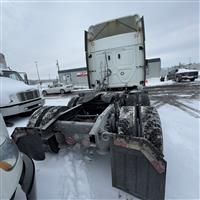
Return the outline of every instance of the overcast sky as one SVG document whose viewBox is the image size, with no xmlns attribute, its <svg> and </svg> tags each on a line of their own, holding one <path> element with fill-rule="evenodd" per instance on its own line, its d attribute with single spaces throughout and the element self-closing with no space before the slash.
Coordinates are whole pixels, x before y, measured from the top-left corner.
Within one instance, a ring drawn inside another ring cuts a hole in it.
<svg viewBox="0 0 200 200">
<path fill-rule="evenodd" d="M 166 67 L 177 64 L 180 62 L 187 63 L 191 60 L 193 62 L 199 62 L 199 2 L 190 1 L 186 2 L 155 2 L 150 1 L 124 2 L 77 2 L 73 3 L 61 1 L 48 2 L 32 1 L 23 1 L 19 2 L 15 1 L 1 1 L 1 3 L 1 32 L 0 51 L 5 54 L 8 65 L 14 69 L 20 71 L 27 71 L 29 78 L 36 78 L 36 72 L 35 61 L 38 61 L 39 71 L 42 78 L 55 78 L 57 74 L 56 69 L 56 61 L 58 58 L 61 69 L 66 69 L 85 66 L 84 49 L 84 30 L 87 30 L 89 26 L 95 24 L 112 19 L 128 15 L 132 15 L 136 14 L 143 15 L 145 20 L 146 44 L 147 58 L 161 57 L 162 67 Z"/>
</svg>

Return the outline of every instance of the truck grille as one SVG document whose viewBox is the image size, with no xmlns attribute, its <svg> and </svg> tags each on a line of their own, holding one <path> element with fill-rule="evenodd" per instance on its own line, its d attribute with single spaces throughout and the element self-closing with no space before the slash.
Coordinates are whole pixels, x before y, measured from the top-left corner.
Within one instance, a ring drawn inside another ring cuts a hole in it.
<svg viewBox="0 0 200 200">
<path fill-rule="evenodd" d="M 37 98 L 40 96 L 39 93 L 39 91 L 38 90 L 34 90 L 32 91 L 22 92 L 17 94 L 18 100 L 21 102 Z"/>
</svg>

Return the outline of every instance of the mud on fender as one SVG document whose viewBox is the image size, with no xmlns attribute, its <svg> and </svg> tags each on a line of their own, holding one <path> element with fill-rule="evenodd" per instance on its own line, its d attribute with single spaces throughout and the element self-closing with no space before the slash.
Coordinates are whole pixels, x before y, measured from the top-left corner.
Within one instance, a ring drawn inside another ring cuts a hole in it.
<svg viewBox="0 0 200 200">
<path fill-rule="evenodd" d="M 165 197 L 165 193 L 166 171 L 167 163 L 163 158 L 163 154 L 156 149 L 150 142 L 143 138 L 135 138 L 128 139 L 122 138 L 115 138 L 111 146 L 111 156 L 112 178 L 112 183 L 113 187 L 115 187 L 142 199 L 155 200 L 163 200 Z"/>
</svg>

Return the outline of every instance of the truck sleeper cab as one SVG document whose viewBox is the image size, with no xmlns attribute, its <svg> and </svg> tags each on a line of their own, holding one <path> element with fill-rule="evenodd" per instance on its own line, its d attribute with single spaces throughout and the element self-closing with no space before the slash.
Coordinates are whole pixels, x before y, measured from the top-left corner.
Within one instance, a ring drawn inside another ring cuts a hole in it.
<svg viewBox="0 0 200 200">
<path fill-rule="evenodd" d="M 86 56 L 88 75 L 88 79 L 90 88 L 105 88 L 109 89 L 120 88 L 132 88 L 136 87 L 140 85 L 144 85 L 145 75 L 145 67 L 146 63 L 145 56 L 145 44 L 144 42 L 145 38 L 144 31 L 143 18 L 141 18 L 137 15 L 112 20 L 89 27 L 88 31 L 85 32 L 85 46 Z"/>
</svg>

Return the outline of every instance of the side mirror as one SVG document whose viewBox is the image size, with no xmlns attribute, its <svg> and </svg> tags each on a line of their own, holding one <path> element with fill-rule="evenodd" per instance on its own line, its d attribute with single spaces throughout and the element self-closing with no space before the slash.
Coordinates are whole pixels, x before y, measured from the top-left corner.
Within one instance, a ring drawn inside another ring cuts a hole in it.
<svg viewBox="0 0 200 200">
<path fill-rule="evenodd" d="M 25 84 L 29 85 L 29 83 L 27 73 L 23 72 L 19 72 L 19 73 L 21 76 Z"/>
</svg>

